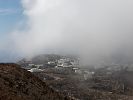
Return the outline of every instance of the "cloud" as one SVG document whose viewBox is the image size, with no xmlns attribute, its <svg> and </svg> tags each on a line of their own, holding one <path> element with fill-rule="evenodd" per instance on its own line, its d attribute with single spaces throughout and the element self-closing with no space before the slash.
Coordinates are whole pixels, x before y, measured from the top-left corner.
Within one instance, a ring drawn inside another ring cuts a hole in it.
<svg viewBox="0 0 133 100">
<path fill-rule="evenodd" d="M 25 24 L 27 30 L 20 31 L 16 29 L 12 34 L 15 45 L 17 50 L 26 55 L 33 55 L 48 51 L 70 53 L 76 53 L 80 55 L 84 63 L 88 63 L 90 64 L 103 62 L 103 61 L 107 62 L 112 59 L 116 61 L 116 57 L 118 62 L 121 57 L 127 59 L 129 58 L 133 58 L 132 52 L 133 48 L 133 39 L 132 41 L 133 33 L 133 27 L 132 29 L 133 23 L 133 1 L 131 0 L 125 1 L 127 0 L 70 0 L 22 0 L 22 5 L 24 10 L 23 14 L 26 16 L 27 20 Z M 124 62 L 123 59 L 119 61 Z"/>
</svg>

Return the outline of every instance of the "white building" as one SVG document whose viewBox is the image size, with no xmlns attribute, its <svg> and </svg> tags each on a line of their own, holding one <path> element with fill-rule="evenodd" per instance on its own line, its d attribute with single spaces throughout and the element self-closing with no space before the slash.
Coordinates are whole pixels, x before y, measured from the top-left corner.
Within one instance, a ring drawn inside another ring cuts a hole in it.
<svg viewBox="0 0 133 100">
<path fill-rule="evenodd" d="M 29 67 L 35 66 L 35 64 L 28 64 Z"/>
<path fill-rule="evenodd" d="M 38 64 L 34 66 L 38 67 L 36 68 L 43 67 L 43 64 Z"/>
<path fill-rule="evenodd" d="M 42 72 L 44 70 L 36 68 L 33 68 L 27 71 L 32 72 Z"/>
</svg>

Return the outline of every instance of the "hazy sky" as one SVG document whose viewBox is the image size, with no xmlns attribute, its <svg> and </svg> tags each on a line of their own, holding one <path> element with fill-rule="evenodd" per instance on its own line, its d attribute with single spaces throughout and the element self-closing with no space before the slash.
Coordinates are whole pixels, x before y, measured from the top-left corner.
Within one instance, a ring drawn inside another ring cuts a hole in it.
<svg viewBox="0 0 133 100">
<path fill-rule="evenodd" d="M 54 53 L 60 53 L 58 52 L 67 53 L 74 53 L 80 55 L 84 63 L 96 63 L 107 62 L 112 59 L 116 62 L 127 62 L 124 60 L 130 59 L 129 62 L 133 60 L 132 49 L 133 51 L 133 39 L 132 41 L 133 33 L 133 0 L 19 0 L 7 0 L 5 3 L 5 0 L 0 0 L 0 56 L 0 60 L 4 58 L 7 61 L 13 57 L 25 56 L 32 56 L 36 54 L 49 52 Z"/>
<path fill-rule="evenodd" d="M 12 46 L 15 44 L 11 43 L 12 41 L 10 37 L 10 33 L 12 32 L 22 19 L 24 19 L 23 13 L 22 9 L 23 10 L 21 2 L 18 0 L 0 0 L 0 62 L 4 61 L 7 60 L 5 61 L 12 60 L 15 54 L 16 57 L 16 55 L 14 51 Z"/>
</svg>

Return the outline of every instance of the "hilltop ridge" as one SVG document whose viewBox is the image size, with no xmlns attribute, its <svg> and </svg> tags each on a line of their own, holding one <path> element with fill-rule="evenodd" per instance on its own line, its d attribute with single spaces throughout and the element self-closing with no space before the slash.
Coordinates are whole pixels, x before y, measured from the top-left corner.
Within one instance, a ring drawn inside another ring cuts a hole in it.
<svg viewBox="0 0 133 100">
<path fill-rule="evenodd" d="M 1 65 L 0 63 L 0 100 L 71 100 L 69 99 L 63 95 L 55 91 L 49 87 L 43 82 L 38 78 L 36 77 L 32 74 L 24 69 L 20 68 L 20 66 L 16 64 L 6 64 L 2 63 Z"/>
</svg>

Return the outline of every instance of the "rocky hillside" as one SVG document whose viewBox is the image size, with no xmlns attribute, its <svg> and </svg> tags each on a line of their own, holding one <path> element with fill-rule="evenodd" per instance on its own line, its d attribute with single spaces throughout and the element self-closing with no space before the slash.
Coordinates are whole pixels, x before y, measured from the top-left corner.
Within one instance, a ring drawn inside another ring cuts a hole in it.
<svg viewBox="0 0 133 100">
<path fill-rule="evenodd" d="M 46 84 L 36 77 L 29 72 L 28 72 L 25 70 L 20 68 L 20 66 L 15 64 L 0 64 L 0 100 L 71 100 L 61 94 L 57 92 L 56 92 L 47 86 Z"/>
<path fill-rule="evenodd" d="M 30 59 L 24 58 L 16 63 L 20 64 L 18 65 L 22 65 L 28 63 L 41 64 L 45 64 L 49 61 L 54 61 L 59 59 L 62 57 L 60 55 L 52 54 L 40 54 L 42 55 L 38 55 L 31 58 Z M 29 61 L 30 61 L 30 62 L 29 63 Z"/>
</svg>

